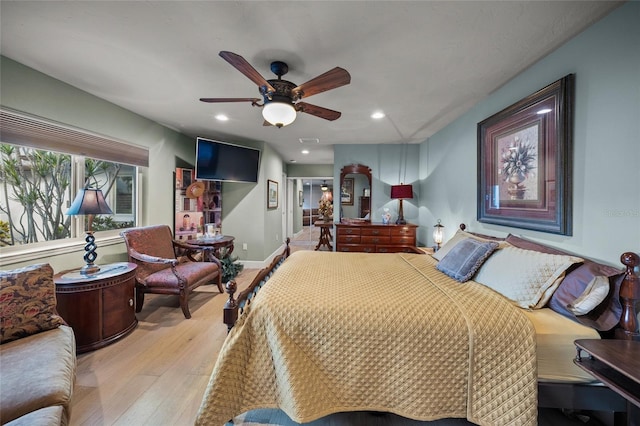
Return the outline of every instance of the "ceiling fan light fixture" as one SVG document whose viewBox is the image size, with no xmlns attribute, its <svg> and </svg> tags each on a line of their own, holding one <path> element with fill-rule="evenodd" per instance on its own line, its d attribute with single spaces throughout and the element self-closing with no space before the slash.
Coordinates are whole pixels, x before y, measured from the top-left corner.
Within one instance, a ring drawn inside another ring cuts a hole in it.
<svg viewBox="0 0 640 426">
<path fill-rule="evenodd" d="M 291 103 L 275 101 L 272 101 L 265 104 L 262 111 L 263 118 L 271 124 L 279 128 L 290 124 L 296 119 L 296 111 L 294 107 Z"/>
</svg>

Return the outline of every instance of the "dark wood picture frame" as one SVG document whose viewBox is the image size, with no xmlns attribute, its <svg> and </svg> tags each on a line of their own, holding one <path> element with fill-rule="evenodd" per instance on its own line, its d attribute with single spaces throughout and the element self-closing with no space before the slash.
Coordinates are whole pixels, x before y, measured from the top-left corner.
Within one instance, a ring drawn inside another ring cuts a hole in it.
<svg viewBox="0 0 640 426">
<path fill-rule="evenodd" d="M 278 182 L 272 180 L 268 180 L 267 189 L 267 209 L 276 209 L 278 206 Z"/>
<path fill-rule="evenodd" d="M 478 171 L 477 220 L 482 222 L 564 235 L 572 235 L 572 188 L 571 184 L 573 153 L 572 148 L 574 89 L 575 74 L 569 74 L 479 123 L 477 127 L 478 147 Z"/>
<path fill-rule="evenodd" d="M 354 205 L 354 178 L 344 178 L 343 183 L 341 189 L 341 193 L 340 197 L 342 205 L 350 206 Z"/>
</svg>

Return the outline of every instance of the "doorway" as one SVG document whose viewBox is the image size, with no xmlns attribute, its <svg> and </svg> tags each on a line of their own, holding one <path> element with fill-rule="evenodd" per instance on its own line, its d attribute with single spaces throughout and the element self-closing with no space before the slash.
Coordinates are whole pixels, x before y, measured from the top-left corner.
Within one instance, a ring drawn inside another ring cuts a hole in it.
<svg viewBox="0 0 640 426">
<path fill-rule="evenodd" d="M 297 222 L 293 220 L 293 228 L 292 249 L 313 250 L 319 241 L 320 232 L 320 228 L 314 226 L 314 222 L 323 218 L 319 211 L 319 202 L 323 197 L 332 200 L 333 194 L 333 177 L 314 177 L 312 178 L 289 178 L 298 181 L 299 185 L 298 201 L 297 205 L 300 210 L 297 214 L 301 215 L 301 219 Z"/>
</svg>

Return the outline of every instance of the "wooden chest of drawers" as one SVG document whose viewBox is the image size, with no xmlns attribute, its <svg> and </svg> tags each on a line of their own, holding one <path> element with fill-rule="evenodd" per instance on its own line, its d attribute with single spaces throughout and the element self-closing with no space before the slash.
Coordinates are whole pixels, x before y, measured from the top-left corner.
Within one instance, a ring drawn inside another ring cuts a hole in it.
<svg viewBox="0 0 640 426">
<path fill-rule="evenodd" d="M 366 252 L 373 253 L 396 252 L 414 252 L 416 244 L 416 232 L 417 226 L 410 224 L 403 225 L 374 223 L 358 223 L 352 224 L 340 223 L 336 225 L 336 250 L 344 252 Z"/>
</svg>

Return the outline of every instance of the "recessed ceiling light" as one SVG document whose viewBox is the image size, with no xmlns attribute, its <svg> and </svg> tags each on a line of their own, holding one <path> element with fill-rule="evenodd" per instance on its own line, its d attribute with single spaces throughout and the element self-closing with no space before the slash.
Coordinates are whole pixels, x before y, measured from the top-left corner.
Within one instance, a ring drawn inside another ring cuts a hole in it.
<svg viewBox="0 0 640 426">
<path fill-rule="evenodd" d="M 227 116 L 223 114 L 219 114 L 215 116 L 216 119 L 220 121 L 227 121 L 229 120 L 228 116 Z"/>
<path fill-rule="evenodd" d="M 376 119 L 380 119 L 385 117 L 385 116 L 384 112 L 380 111 L 377 111 L 371 114 L 371 118 Z"/>
<path fill-rule="evenodd" d="M 542 109 L 536 112 L 540 115 L 548 113 L 552 111 L 552 109 L 546 108 L 547 109 Z"/>
<path fill-rule="evenodd" d="M 301 151 L 301 153 L 305 155 L 309 154 L 309 150 L 305 150 L 307 149 Z"/>
</svg>

